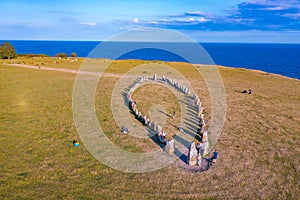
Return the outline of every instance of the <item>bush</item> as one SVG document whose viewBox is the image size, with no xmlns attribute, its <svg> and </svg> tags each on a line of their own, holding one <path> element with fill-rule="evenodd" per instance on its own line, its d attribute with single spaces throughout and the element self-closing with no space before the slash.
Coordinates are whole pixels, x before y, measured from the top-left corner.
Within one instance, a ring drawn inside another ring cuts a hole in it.
<svg viewBox="0 0 300 200">
<path fill-rule="evenodd" d="M 30 58 L 35 57 L 51 57 L 49 55 L 45 54 L 35 54 L 29 53 L 31 54 L 17 54 L 19 55 L 17 56 Z"/>
<path fill-rule="evenodd" d="M 66 58 L 69 56 L 65 53 L 59 53 L 55 55 L 55 57 Z"/>
<path fill-rule="evenodd" d="M 0 59 L 11 59 L 16 57 L 17 55 L 15 50 L 13 46 L 8 42 L 3 42 L 1 46 L 0 47 Z"/>
<path fill-rule="evenodd" d="M 77 58 L 77 54 L 74 52 L 72 52 L 71 55 L 71 57 L 75 58 L 76 56 Z"/>
<path fill-rule="evenodd" d="M 35 54 L 35 57 L 51 57 L 49 55 L 45 54 Z"/>
</svg>

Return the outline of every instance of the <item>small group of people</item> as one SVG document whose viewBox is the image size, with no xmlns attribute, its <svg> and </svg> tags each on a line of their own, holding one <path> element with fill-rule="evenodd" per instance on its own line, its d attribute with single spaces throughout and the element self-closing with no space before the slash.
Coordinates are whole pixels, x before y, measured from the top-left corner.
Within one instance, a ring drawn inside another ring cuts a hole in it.
<svg viewBox="0 0 300 200">
<path fill-rule="evenodd" d="M 215 149 L 211 156 L 208 158 L 206 158 L 207 163 L 206 170 L 210 169 L 214 163 L 216 163 L 217 160 L 219 156 L 219 152 Z"/>
<path fill-rule="evenodd" d="M 203 155 L 204 147 L 203 143 L 204 142 L 200 141 L 196 143 L 196 147 L 198 154 L 199 154 Z"/>
<path fill-rule="evenodd" d="M 251 88 L 249 88 L 247 92 L 247 90 L 243 90 L 242 94 L 243 93 L 245 93 L 252 94 L 253 92 Z"/>
<path fill-rule="evenodd" d="M 72 142 L 74 147 L 79 147 L 80 145 L 80 144 L 77 140 L 73 140 L 73 142 Z"/>
<path fill-rule="evenodd" d="M 167 133 L 163 130 L 159 131 L 161 132 L 158 132 L 159 141 L 163 143 L 165 143 L 167 141 L 166 137 Z"/>
<path fill-rule="evenodd" d="M 212 162 L 216 162 L 217 158 L 218 160 L 219 153 L 215 148 L 215 152 L 214 150 L 213 154 L 210 159 Z"/>
</svg>

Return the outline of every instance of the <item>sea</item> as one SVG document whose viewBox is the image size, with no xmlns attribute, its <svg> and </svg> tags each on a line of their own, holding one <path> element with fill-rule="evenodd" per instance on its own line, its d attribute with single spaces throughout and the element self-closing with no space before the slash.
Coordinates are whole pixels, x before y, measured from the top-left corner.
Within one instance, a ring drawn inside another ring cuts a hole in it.
<svg viewBox="0 0 300 200">
<path fill-rule="evenodd" d="M 199 43 L 210 56 L 216 65 L 229 66 L 229 67 L 259 70 L 292 78 L 300 79 L 300 44 L 288 44 L 236 43 Z M 90 56 L 90 52 L 102 42 L 96 41 L 40 41 L 18 40 L 7 40 L 15 47 L 17 54 L 45 54 L 53 56 L 61 52 L 69 54 L 74 51 L 78 57 L 95 57 L 95 55 Z M 174 61 L 187 61 L 183 58 L 176 54 L 156 48 L 142 48 L 137 50 L 126 52 L 115 59 L 132 59 L 151 60 Z M 123 43 L 114 42 L 113 44 L 114 48 L 120 46 L 130 46 L 131 42 Z M 111 58 L 107 52 L 96 54 L 96 57 L 103 58 Z M 175 45 L 180 48 L 181 44 Z M 0 43 L 5 42 L 0 39 Z"/>
</svg>

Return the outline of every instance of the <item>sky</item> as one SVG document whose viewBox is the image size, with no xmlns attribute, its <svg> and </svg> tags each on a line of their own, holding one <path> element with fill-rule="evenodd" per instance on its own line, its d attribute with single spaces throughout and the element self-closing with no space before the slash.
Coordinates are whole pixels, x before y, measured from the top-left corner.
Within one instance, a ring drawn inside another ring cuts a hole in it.
<svg viewBox="0 0 300 200">
<path fill-rule="evenodd" d="M 84 1 L 74 0 L 0 0 L 0 40 L 94 40 L 92 41 L 106 40 L 117 34 L 130 30 L 143 27 L 165 28 L 178 31 L 200 42 L 240 42 L 263 43 L 300 43 L 300 0 L 148 0 L 86 0 Z"/>
</svg>

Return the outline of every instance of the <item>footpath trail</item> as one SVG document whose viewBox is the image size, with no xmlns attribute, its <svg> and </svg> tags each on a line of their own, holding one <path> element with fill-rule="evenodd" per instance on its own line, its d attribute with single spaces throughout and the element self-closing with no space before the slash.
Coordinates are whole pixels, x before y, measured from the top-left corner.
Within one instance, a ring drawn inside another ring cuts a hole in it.
<svg viewBox="0 0 300 200">
<path fill-rule="evenodd" d="M 190 143 L 194 139 L 196 130 L 195 123 L 196 125 L 196 110 L 193 106 L 189 105 L 190 99 L 185 95 L 180 92 L 176 91 L 173 87 L 167 86 L 174 92 L 181 103 L 181 107 L 183 110 L 184 116 L 182 125 L 183 125 L 183 133 L 178 132 L 174 139 L 176 140 L 177 146 L 177 153 L 175 152 L 179 158 L 177 164 L 178 167 L 191 172 L 200 172 L 205 171 L 207 164 L 206 160 L 203 158 L 200 166 L 189 166 L 187 163 L 188 154 L 188 150 Z M 125 76 L 121 74 L 108 73 L 96 72 L 83 71 L 63 68 L 57 68 L 41 66 L 36 66 L 21 64 L 4 64 L 12 67 L 17 67 L 31 69 L 39 70 L 52 71 L 62 72 L 76 74 L 92 75 L 96 76 L 117 77 L 121 78 Z M 128 87 L 128 84 L 140 76 L 126 75 L 129 80 L 127 80 L 127 84 L 125 84 L 121 87 L 121 91 Z M 124 105 L 121 110 L 125 110 L 128 108 L 121 102 L 117 102 L 119 103 L 114 105 Z"/>
<path fill-rule="evenodd" d="M 75 74 L 79 74 L 77 73 L 83 74 L 99 76 L 101 75 L 105 76 L 118 77 L 122 77 L 122 75 L 118 74 L 109 73 L 95 72 L 84 71 L 76 70 L 61 68 L 46 67 L 38 66 L 34 66 L 22 64 L 3 64 L 5 65 L 14 67 L 18 67 L 32 69 L 41 70 L 54 71 L 70 73 Z"/>
</svg>

